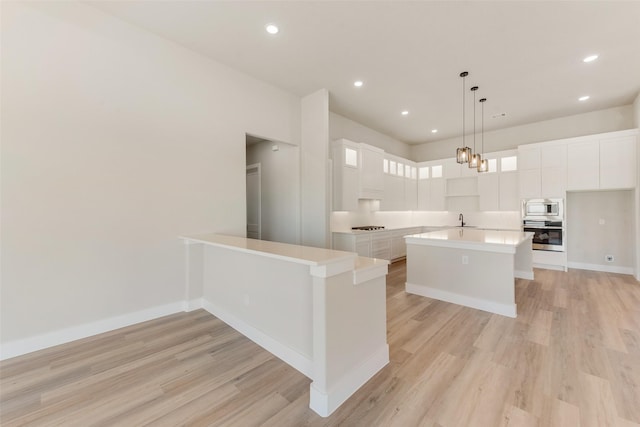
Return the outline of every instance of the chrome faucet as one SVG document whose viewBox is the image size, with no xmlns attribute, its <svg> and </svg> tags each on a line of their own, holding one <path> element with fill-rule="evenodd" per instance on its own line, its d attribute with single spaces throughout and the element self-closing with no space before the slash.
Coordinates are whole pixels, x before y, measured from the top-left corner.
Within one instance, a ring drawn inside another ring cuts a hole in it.
<svg viewBox="0 0 640 427">
<path fill-rule="evenodd" d="M 466 223 L 464 222 L 464 218 L 462 213 L 460 213 L 459 216 L 459 221 L 461 221 L 461 227 L 464 227 Z"/>
</svg>

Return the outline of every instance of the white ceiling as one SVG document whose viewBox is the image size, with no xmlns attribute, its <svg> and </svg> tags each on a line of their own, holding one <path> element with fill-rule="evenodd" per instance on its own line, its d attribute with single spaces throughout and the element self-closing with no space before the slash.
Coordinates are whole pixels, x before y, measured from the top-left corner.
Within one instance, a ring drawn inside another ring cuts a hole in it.
<svg viewBox="0 0 640 427">
<path fill-rule="evenodd" d="M 405 142 L 415 144 L 458 136 L 462 130 L 462 82 L 459 73 L 468 70 L 467 88 L 478 84 L 477 98 L 485 97 L 485 130 L 497 129 L 632 103 L 640 88 L 640 1 L 568 1 L 564 2 L 526 1 L 480 2 L 432 1 L 280 1 L 135 1 L 90 1 L 95 7 L 297 95 L 304 96 L 322 88 L 330 90 L 330 110 Z M 272 37 L 264 31 L 268 22 L 280 26 L 280 33 Z M 597 61 L 586 65 L 581 59 L 592 53 L 600 54 Z M 365 82 L 363 87 L 355 88 L 352 83 L 359 78 Z M 586 103 L 576 100 L 583 95 L 591 95 Z M 469 112 L 467 133 L 472 128 L 472 116 Z M 467 106 L 472 104 L 472 94 L 468 91 Z M 491 118 L 502 111 L 507 115 L 501 118 Z M 406 117 L 399 113 L 405 109 L 411 112 Z"/>
</svg>

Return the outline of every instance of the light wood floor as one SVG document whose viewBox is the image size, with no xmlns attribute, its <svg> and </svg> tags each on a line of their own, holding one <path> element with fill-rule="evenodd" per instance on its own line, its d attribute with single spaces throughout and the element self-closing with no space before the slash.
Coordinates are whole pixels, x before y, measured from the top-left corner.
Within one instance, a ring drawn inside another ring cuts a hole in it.
<svg viewBox="0 0 640 427">
<path fill-rule="evenodd" d="M 308 408 L 310 380 L 206 312 L 181 313 L 2 362 L 0 366 L 1 423 L 3 427 L 28 425 L 101 426 L 183 425 L 284 426 L 564 426 L 631 426 L 640 424 L 640 285 L 630 276 L 574 270 L 567 273 L 536 269 L 534 281 L 516 281 L 517 320 L 404 293 L 405 263 L 392 264 L 387 281 L 388 340 L 391 353 L 391 362 L 328 418 L 321 418 Z"/>
</svg>

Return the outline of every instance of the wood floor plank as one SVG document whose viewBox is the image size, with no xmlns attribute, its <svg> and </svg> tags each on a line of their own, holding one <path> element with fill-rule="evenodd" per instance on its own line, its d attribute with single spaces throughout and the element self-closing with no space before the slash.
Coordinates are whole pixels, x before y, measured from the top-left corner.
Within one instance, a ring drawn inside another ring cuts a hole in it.
<svg viewBox="0 0 640 427">
<path fill-rule="evenodd" d="M 632 276 L 577 270 L 566 272 L 535 269 L 535 280 L 516 279 L 515 288 L 518 317 L 514 319 L 405 293 L 406 268 L 404 261 L 391 264 L 387 281 L 387 321 L 390 362 L 327 419 L 309 409 L 309 379 L 203 310 L 173 315 L 0 362 L 0 424 L 4 426 L 123 426 L 164 425 L 315 427 L 344 426 L 366 427 L 539 426 L 640 426 L 640 285 Z"/>
</svg>

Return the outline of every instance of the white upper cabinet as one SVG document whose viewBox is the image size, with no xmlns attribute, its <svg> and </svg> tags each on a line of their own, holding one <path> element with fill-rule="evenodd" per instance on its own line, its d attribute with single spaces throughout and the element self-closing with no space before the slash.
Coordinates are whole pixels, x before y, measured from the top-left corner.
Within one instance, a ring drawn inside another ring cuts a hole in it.
<svg viewBox="0 0 640 427">
<path fill-rule="evenodd" d="M 539 170 L 541 166 L 541 151 L 540 147 L 536 145 L 537 146 L 522 146 L 518 147 L 518 155 L 517 153 L 519 170 Z"/>
<path fill-rule="evenodd" d="M 384 150 L 365 144 L 355 142 L 344 139 L 333 141 L 332 147 L 333 169 L 333 211 L 355 211 L 358 207 L 358 199 L 381 199 L 384 194 L 384 175 L 383 170 Z"/>
<path fill-rule="evenodd" d="M 359 144 L 354 142 L 342 139 L 334 142 L 332 147 L 333 169 L 333 211 L 356 211 L 358 206 L 359 184 Z"/>
<path fill-rule="evenodd" d="M 518 211 L 520 208 L 518 193 L 518 175 L 517 171 L 508 171 L 499 173 L 499 210 L 504 211 Z"/>
<path fill-rule="evenodd" d="M 600 188 L 599 181 L 599 142 L 596 140 L 581 142 L 574 142 L 567 145 L 567 190 L 591 190 Z"/>
<path fill-rule="evenodd" d="M 365 144 L 360 143 L 360 148 L 360 198 L 373 199 L 379 199 L 383 197 L 384 193 L 384 176 L 383 172 L 384 150 Z"/>
<path fill-rule="evenodd" d="M 600 158 L 600 189 L 623 189 L 634 188 L 636 184 L 637 164 L 637 144 L 635 136 L 628 136 L 619 138 L 603 139 L 599 140 Z"/>
<path fill-rule="evenodd" d="M 484 173 L 478 176 L 479 209 L 481 211 L 496 211 L 500 210 L 499 199 L 499 174 L 493 173 Z"/>
<path fill-rule="evenodd" d="M 567 165 L 567 152 L 566 143 L 559 143 L 542 145 L 540 148 L 540 169 L 555 168 L 562 168 L 566 169 Z"/>
<path fill-rule="evenodd" d="M 519 194 L 521 199 L 534 198 L 564 198 L 566 189 L 566 173 L 567 151 L 566 144 L 559 142 L 555 143 L 533 144 L 518 147 Z"/>
<path fill-rule="evenodd" d="M 456 158 L 450 158 L 441 160 L 442 168 L 443 166 L 443 177 L 447 179 L 460 177 L 461 175 L 461 164 L 457 163 Z M 466 164 L 462 164 L 462 166 L 466 166 Z"/>
<path fill-rule="evenodd" d="M 384 187 L 384 194 L 380 203 L 380 210 L 385 211 L 401 211 L 406 210 L 405 205 L 405 166 L 406 160 L 402 158 L 388 154 L 385 154 L 382 170 L 387 172 L 383 173 Z M 388 162 L 388 168 L 383 167 Z"/>
<path fill-rule="evenodd" d="M 638 162 L 637 157 L 637 131 L 623 131 L 605 135 L 591 136 L 571 142 L 567 145 L 567 190 L 627 189 L 636 188 Z"/>
<path fill-rule="evenodd" d="M 408 161 L 405 165 L 405 209 L 408 210 L 417 210 L 418 206 L 417 201 L 417 168 L 415 163 Z"/>
</svg>

